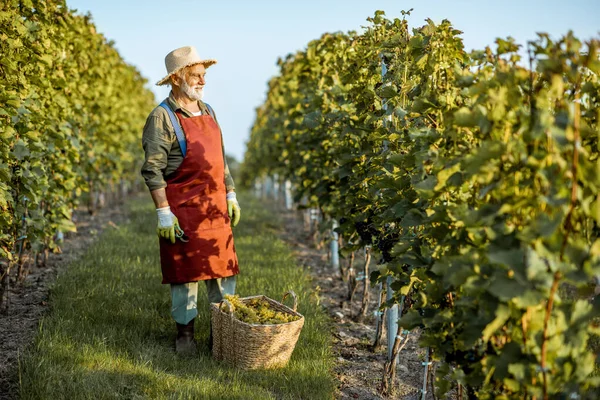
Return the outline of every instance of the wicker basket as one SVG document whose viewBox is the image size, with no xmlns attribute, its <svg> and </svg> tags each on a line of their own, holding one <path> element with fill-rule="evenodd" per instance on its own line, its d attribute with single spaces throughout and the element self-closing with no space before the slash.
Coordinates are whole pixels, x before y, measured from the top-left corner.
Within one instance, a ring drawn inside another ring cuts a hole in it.
<svg viewBox="0 0 600 400">
<path fill-rule="evenodd" d="M 274 310 L 295 315 L 301 318 L 293 322 L 271 325 L 249 324 L 236 319 L 233 314 L 234 310 L 230 302 L 224 300 L 220 303 L 211 303 L 211 320 L 213 339 L 212 353 L 215 359 L 224 361 L 236 367 L 244 369 L 271 368 L 283 367 L 287 364 L 294 349 L 304 323 L 304 317 L 296 311 L 297 307 L 297 298 L 294 292 L 289 292 L 284 295 L 282 303 L 290 293 L 294 300 L 293 310 L 281 303 L 264 296 L 254 296 L 239 299 L 244 302 L 257 298 L 261 298 L 267 301 Z"/>
</svg>

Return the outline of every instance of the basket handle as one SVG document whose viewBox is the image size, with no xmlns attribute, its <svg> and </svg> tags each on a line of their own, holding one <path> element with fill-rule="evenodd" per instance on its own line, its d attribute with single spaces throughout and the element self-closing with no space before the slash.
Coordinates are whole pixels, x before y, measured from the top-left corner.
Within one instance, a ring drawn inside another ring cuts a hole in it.
<svg viewBox="0 0 600 400">
<path fill-rule="evenodd" d="M 232 316 L 234 311 L 234 307 L 232 304 L 232 303 L 225 299 L 224 299 L 220 302 L 219 307 L 219 309 L 223 311 L 223 305 L 227 305 L 229 314 Z"/>
<path fill-rule="evenodd" d="M 291 291 L 286 292 L 283 297 L 282 300 L 282 304 L 285 299 L 286 299 L 288 295 L 291 295 L 294 301 L 293 310 L 295 312 L 297 311 L 298 301 L 297 296 L 293 290 L 289 290 Z"/>
</svg>

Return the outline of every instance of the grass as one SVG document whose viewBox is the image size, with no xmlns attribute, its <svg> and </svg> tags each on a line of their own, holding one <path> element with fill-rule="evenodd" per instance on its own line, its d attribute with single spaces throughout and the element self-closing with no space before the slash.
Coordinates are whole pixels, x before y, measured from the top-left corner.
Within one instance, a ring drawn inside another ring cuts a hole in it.
<svg viewBox="0 0 600 400">
<path fill-rule="evenodd" d="M 199 342 L 199 357 L 183 358 L 174 353 L 175 324 L 170 315 L 170 294 L 168 285 L 161 285 L 158 244 L 155 232 L 156 217 L 150 196 L 130 200 L 127 205 L 131 218 L 130 222 L 116 229 L 108 228 L 77 262 L 72 263 L 58 278 L 51 292 L 50 301 L 51 311 L 41 320 L 35 341 L 20 361 L 19 372 L 22 399 L 319 399 L 332 399 L 334 394 L 333 360 L 330 348 L 329 320 L 316 303 L 307 273 L 297 266 L 289 248 L 276 236 L 276 230 L 282 228 L 278 219 L 260 202 L 248 196 L 241 196 L 242 220 L 234 232 L 241 272 L 238 278 L 237 292 L 242 296 L 260 294 L 279 300 L 285 291 L 292 289 L 298 294 L 299 310 L 306 318 L 305 325 L 288 367 L 276 370 L 241 371 L 213 360 L 208 349 L 209 316 L 204 285 L 199 285 L 199 315 L 196 325 L 196 337 Z"/>
</svg>

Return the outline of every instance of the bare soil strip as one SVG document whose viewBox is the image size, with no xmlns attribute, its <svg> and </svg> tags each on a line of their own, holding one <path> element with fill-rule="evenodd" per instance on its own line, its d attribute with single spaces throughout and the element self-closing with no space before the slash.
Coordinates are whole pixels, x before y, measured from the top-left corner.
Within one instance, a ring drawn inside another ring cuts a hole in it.
<svg viewBox="0 0 600 400">
<path fill-rule="evenodd" d="M 309 232 L 305 231 L 300 211 L 284 212 L 282 217 L 285 228 L 281 233 L 282 238 L 292 247 L 300 265 L 310 270 L 314 282 L 315 290 L 320 298 L 323 306 L 328 312 L 334 322 L 332 331 L 334 346 L 334 353 L 337 359 L 336 374 L 339 381 L 337 399 L 359 399 L 363 400 L 384 399 L 379 390 L 382 381 L 384 366 L 387 356 L 386 337 L 381 341 L 385 344 L 373 352 L 371 349 L 375 339 L 376 329 L 375 313 L 377 306 L 378 293 L 375 286 L 370 289 L 370 304 L 366 318 L 363 323 L 355 321 L 360 309 L 363 282 L 359 282 L 358 288 L 352 302 L 348 301 L 348 285 L 341 280 L 339 271 L 332 270 L 326 249 L 317 249 Z M 423 383 L 425 349 L 420 348 L 418 344 L 419 332 L 412 332 L 409 341 L 400 354 L 397 372 L 396 391 L 392 399 L 421 399 L 421 391 Z M 364 257 L 357 254 L 354 264 L 355 270 L 361 271 Z M 426 399 L 433 399 L 432 388 L 428 384 Z M 371 270 L 376 263 L 374 259 L 371 264 Z M 340 263 L 348 263 L 342 259 Z"/>
</svg>

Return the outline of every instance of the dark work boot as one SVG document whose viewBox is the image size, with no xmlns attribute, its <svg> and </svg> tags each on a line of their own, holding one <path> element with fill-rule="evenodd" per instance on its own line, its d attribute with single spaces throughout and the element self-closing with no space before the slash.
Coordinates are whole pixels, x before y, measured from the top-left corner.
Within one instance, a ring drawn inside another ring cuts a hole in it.
<svg viewBox="0 0 600 400">
<path fill-rule="evenodd" d="M 196 343 L 194 339 L 194 318 L 186 325 L 176 323 L 177 329 L 176 348 L 176 352 L 183 355 L 194 355 L 196 352 Z"/>
</svg>

